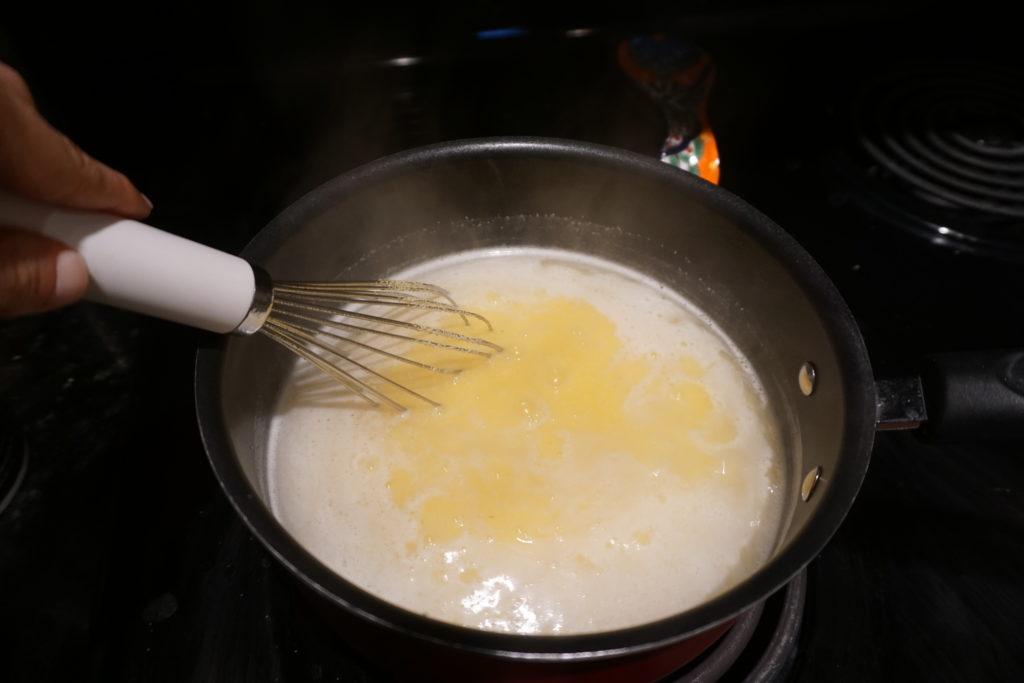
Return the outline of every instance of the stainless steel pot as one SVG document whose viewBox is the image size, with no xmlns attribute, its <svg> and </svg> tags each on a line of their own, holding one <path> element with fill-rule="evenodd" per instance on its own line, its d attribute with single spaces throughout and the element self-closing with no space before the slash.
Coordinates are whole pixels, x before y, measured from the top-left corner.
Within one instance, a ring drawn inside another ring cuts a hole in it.
<svg viewBox="0 0 1024 683">
<path fill-rule="evenodd" d="M 201 429 L 211 464 L 225 491 L 251 530 L 328 612 L 339 617 L 357 640 L 369 631 L 419 650 L 467 657 L 484 665 L 587 670 L 647 658 L 712 637 L 737 615 L 781 587 L 822 549 L 851 506 L 867 468 L 875 426 L 875 387 L 864 344 L 849 311 L 828 278 L 801 247 L 769 219 L 727 191 L 667 165 L 625 151 L 578 142 L 529 138 L 504 138 L 452 142 L 394 155 L 347 173 L 304 196 L 265 228 L 242 254 L 280 279 L 377 278 L 421 260 L 471 248 L 523 245 L 560 247 L 614 260 L 648 274 L 683 293 L 721 326 L 749 359 L 762 380 L 780 422 L 787 461 L 784 533 L 772 558 L 750 578 L 701 606 L 653 623 L 603 633 L 569 636 L 534 636 L 491 633 L 441 623 L 384 602 L 333 573 L 303 549 L 273 517 L 267 503 L 266 443 L 275 402 L 293 361 L 290 356 L 257 338 L 235 339 L 198 353 L 196 392 Z"/>
</svg>

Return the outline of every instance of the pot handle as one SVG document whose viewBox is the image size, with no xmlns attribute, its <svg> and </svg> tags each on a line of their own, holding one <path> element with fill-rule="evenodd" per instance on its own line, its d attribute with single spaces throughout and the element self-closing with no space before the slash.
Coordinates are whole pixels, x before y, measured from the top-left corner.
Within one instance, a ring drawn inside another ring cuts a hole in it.
<svg viewBox="0 0 1024 683">
<path fill-rule="evenodd" d="M 876 379 L 877 430 L 919 429 L 917 433 L 925 440 L 951 442 L 1014 440 L 1024 440 L 1024 350 L 991 350 L 935 354 L 924 358 L 921 373 L 917 375 Z"/>
<path fill-rule="evenodd" d="M 995 351 L 972 351 L 940 354 L 926 357 L 921 379 L 929 416 L 920 433 L 925 438 L 946 441 L 1013 440 L 1024 439 L 1024 350 L 999 350 Z"/>
</svg>

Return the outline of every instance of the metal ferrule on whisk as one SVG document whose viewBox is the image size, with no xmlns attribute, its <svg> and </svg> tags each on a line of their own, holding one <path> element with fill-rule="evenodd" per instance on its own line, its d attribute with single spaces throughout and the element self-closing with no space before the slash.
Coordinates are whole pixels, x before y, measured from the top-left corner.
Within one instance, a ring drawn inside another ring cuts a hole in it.
<svg viewBox="0 0 1024 683">
<path fill-rule="evenodd" d="M 243 336 L 251 335 L 260 330 L 268 318 L 272 309 L 274 297 L 272 280 L 267 272 L 258 266 L 250 264 L 254 275 L 254 293 L 249 312 L 232 333 Z"/>
</svg>

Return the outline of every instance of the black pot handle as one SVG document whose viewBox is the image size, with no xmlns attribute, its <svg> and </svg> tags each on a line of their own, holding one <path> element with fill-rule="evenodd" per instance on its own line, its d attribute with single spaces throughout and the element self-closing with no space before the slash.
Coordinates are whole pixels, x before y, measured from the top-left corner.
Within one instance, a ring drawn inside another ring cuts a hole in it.
<svg viewBox="0 0 1024 683">
<path fill-rule="evenodd" d="M 926 357 L 920 375 L 880 379 L 876 381 L 877 401 L 877 428 L 881 430 L 920 428 L 918 433 L 923 439 L 948 442 L 1010 440 L 1024 440 L 1024 350 L 1000 350 L 996 351 L 974 351 L 938 354 Z"/>
<path fill-rule="evenodd" d="M 928 416 L 921 433 L 922 437 L 946 441 L 1011 440 L 1024 439 L 1024 350 L 1003 350 L 948 353 L 927 357 L 921 376 Z"/>
</svg>

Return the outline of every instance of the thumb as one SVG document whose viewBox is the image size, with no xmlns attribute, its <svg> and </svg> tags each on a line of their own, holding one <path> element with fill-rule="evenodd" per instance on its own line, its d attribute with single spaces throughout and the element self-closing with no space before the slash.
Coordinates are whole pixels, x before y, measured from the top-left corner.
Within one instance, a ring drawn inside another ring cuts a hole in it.
<svg viewBox="0 0 1024 683">
<path fill-rule="evenodd" d="M 80 298 L 88 286 L 89 276 L 85 262 L 77 252 L 58 242 L 46 237 L 20 230 L 0 228 L 0 318 L 43 312 L 69 304 Z"/>
</svg>

